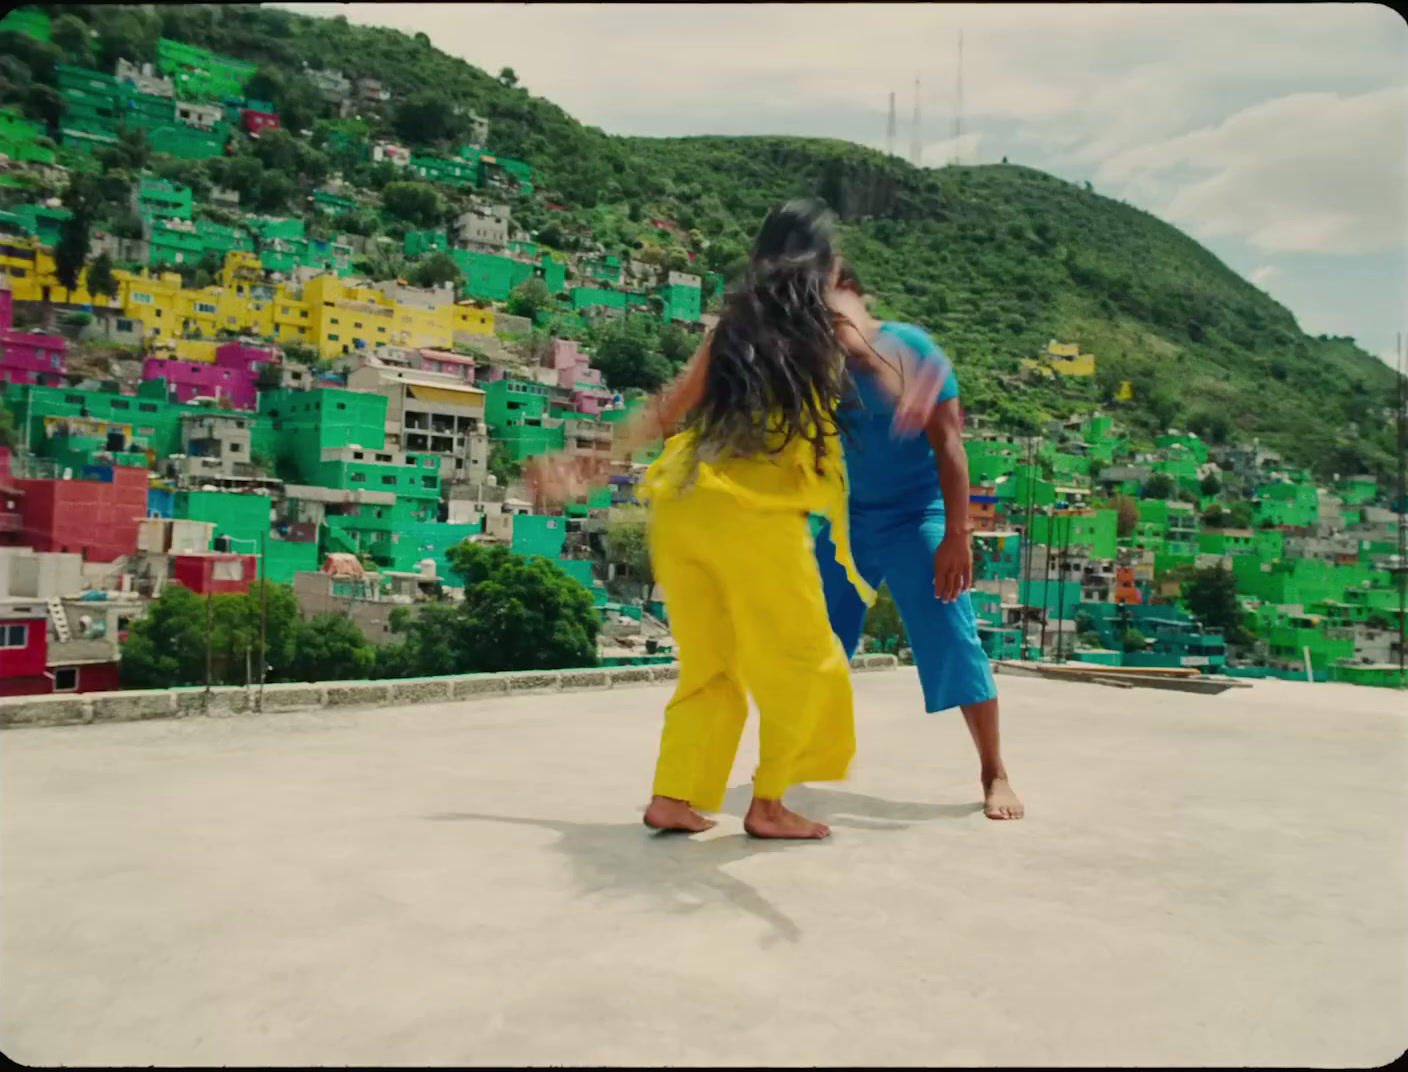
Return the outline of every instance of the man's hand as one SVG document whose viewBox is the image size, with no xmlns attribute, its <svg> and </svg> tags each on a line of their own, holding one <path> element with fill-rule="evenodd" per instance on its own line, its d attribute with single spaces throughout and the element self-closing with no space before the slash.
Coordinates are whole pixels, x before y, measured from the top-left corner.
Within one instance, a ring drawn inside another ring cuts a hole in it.
<svg viewBox="0 0 1408 1072">
<path fill-rule="evenodd" d="M 956 533 L 944 537 L 934 556 L 935 595 L 942 602 L 953 602 L 971 587 L 973 560 L 971 541 L 966 533 Z"/>
</svg>

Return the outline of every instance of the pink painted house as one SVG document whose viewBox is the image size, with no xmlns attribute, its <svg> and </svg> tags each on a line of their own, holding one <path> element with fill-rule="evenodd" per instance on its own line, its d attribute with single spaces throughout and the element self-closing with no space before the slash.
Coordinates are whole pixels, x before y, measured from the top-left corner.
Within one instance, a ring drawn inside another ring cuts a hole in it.
<svg viewBox="0 0 1408 1072">
<path fill-rule="evenodd" d="M 13 328 L 12 293 L 8 288 L 0 288 L 0 382 L 31 384 L 42 382 L 57 383 L 63 374 L 67 342 L 62 336 L 45 333 L 18 331 Z"/>
<path fill-rule="evenodd" d="M 466 384 L 473 385 L 475 380 L 475 360 L 471 357 L 450 352 L 431 349 L 419 349 L 417 367 L 422 371 L 442 373 L 454 376 Z"/>
<path fill-rule="evenodd" d="M 186 403 L 199 396 L 228 399 L 235 409 L 253 409 L 257 407 L 257 381 L 260 367 L 267 363 L 278 363 L 280 356 L 277 350 L 235 341 L 217 347 L 215 364 L 149 357 L 144 363 L 143 380 L 165 379 L 168 386 L 168 396 L 177 402 Z"/>
<path fill-rule="evenodd" d="M 545 364 L 557 372 L 559 386 L 573 391 L 573 405 L 577 412 L 594 416 L 599 414 L 612 401 L 613 393 L 603 385 L 601 371 L 590 367 L 589 356 L 581 352 L 575 340 L 553 339 Z"/>
</svg>

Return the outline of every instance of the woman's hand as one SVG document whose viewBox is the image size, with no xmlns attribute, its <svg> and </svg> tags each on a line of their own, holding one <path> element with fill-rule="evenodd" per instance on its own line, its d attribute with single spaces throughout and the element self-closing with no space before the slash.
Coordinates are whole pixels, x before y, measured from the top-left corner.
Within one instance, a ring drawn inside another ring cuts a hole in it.
<svg viewBox="0 0 1408 1072">
<path fill-rule="evenodd" d="M 911 438 L 925 429 L 934 411 L 939 396 L 949 373 L 948 367 L 933 361 L 921 360 L 913 376 L 908 378 L 897 401 L 892 424 L 892 435 L 896 438 Z"/>
<path fill-rule="evenodd" d="M 953 602 L 971 587 L 973 564 L 972 542 L 965 533 L 957 533 L 944 537 L 934 555 L 935 596 L 942 602 Z"/>
<path fill-rule="evenodd" d="M 562 453 L 537 456 L 529 460 L 524 467 L 524 479 L 533 497 L 535 510 L 559 509 L 564 503 L 584 497 L 592 486 L 592 480 L 599 475 L 592 470 L 596 468 Z"/>
</svg>

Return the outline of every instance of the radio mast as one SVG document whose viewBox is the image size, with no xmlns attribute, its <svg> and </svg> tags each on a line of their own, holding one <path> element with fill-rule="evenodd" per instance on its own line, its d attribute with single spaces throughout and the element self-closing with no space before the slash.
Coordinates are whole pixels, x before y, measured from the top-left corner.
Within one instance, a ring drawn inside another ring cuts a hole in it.
<svg viewBox="0 0 1408 1072">
<path fill-rule="evenodd" d="M 961 163 L 961 144 L 963 117 L 963 33 L 961 29 L 958 36 L 957 57 L 956 101 L 954 125 L 954 153 L 952 161 L 955 165 Z"/>
<path fill-rule="evenodd" d="M 887 155 L 893 156 L 895 152 L 896 124 L 895 93 L 891 91 L 889 95 L 889 106 L 886 147 Z"/>
<path fill-rule="evenodd" d="M 911 162 L 915 167 L 919 167 L 921 163 L 922 142 L 921 137 L 920 102 L 920 79 L 916 73 L 914 87 L 914 107 L 911 152 Z"/>
</svg>

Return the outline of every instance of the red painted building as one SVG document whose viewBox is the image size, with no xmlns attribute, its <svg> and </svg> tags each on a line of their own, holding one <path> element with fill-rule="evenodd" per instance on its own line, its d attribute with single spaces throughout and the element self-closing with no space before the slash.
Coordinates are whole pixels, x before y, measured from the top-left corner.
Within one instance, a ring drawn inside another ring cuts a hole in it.
<svg viewBox="0 0 1408 1072">
<path fill-rule="evenodd" d="M 252 109 L 242 109 L 241 114 L 241 125 L 246 132 L 252 135 L 258 135 L 261 131 L 269 129 L 277 129 L 280 125 L 280 121 L 277 115 Z"/>
<path fill-rule="evenodd" d="M 83 470 L 84 479 L 22 479 L 10 481 L 20 494 L 15 506 L 20 518 L 18 532 L 0 533 L 11 545 L 27 546 L 39 551 L 81 552 L 88 561 L 109 562 L 136 550 L 138 522 L 147 514 L 148 469 L 125 466 L 89 466 Z"/>
<path fill-rule="evenodd" d="M 65 664 L 49 661 L 49 619 L 47 607 L 40 600 L 8 600 L 0 603 L 0 696 L 17 696 L 112 691 L 120 688 L 119 663 L 114 660 Z"/>
<path fill-rule="evenodd" d="M 176 582 L 198 594 L 246 594 L 257 573 L 257 559 L 255 555 L 212 552 L 200 554 L 175 555 L 170 558 L 171 577 Z"/>
</svg>

